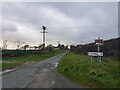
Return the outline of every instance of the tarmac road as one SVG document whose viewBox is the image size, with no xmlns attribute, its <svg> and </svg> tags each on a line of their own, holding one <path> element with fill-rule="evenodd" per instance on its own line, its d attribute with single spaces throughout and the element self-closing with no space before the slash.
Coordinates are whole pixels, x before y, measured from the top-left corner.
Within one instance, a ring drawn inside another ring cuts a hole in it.
<svg viewBox="0 0 120 90">
<path fill-rule="evenodd" d="M 43 61 L 38 62 L 28 66 L 20 68 L 14 71 L 7 73 L 3 74 L 2 77 L 2 88 L 82 88 L 82 86 L 80 86 L 66 79 L 62 76 L 58 74 L 55 70 L 57 66 L 58 62 L 60 59 L 60 58 L 64 56 L 64 55 L 69 51 L 65 52 L 55 56 Z"/>
</svg>

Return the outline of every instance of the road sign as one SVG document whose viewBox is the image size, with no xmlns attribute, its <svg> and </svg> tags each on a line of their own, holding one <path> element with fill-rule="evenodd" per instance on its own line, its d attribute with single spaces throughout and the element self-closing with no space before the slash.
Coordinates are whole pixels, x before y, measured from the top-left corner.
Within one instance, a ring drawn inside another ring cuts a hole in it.
<svg viewBox="0 0 120 90">
<path fill-rule="evenodd" d="M 103 56 L 103 52 L 88 52 L 88 55 L 91 56 Z"/>
<path fill-rule="evenodd" d="M 102 45 L 103 45 L 103 39 L 100 39 L 100 37 L 97 37 L 99 38 L 94 40 L 95 44 L 99 45 L 97 44 Z"/>
<path fill-rule="evenodd" d="M 103 56 L 103 52 L 99 52 L 100 50 L 100 45 L 103 45 L 103 39 L 99 39 L 101 38 L 99 36 L 97 40 L 96 38 L 94 41 L 97 46 L 98 46 L 97 49 L 98 49 L 97 52 L 88 52 L 88 54 L 91 58 L 91 63 L 92 61 L 92 56 L 97 56 L 97 63 L 99 59 L 100 64 L 101 62 L 101 57 Z"/>
</svg>

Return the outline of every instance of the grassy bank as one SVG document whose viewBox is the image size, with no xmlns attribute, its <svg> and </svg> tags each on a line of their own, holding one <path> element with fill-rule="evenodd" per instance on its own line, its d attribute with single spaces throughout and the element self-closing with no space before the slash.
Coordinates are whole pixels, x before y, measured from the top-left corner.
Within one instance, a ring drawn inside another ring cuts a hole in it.
<svg viewBox="0 0 120 90">
<path fill-rule="evenodd" d="M 29 53 L 24 55 L 20 55 L 15 57 L 3 57 L 2 60 L 2 70 L 10 69 L 20 65 L 27 62 L 31 63 L 39 61 L 44 60 L 51 57 L 63 52 L 63 50 L 56 50 L 58 51 L 51 52 L 47 52 L 43 54 L 39 54 Z"/>
<path fill-rule="evenodd" d="M 111 58 L 103 58 L 102 62 L 103 63 L 99 64 L 96 62 L 96 58 L 93 58 L 93 62 L 91 64 L 90 59 L 91 58 L 85 55 L 76 54 L 72 53 L 69 53 L 67 54 L 61 59 L 57 68 L 57 71 L 62 74 L 62 75 L 75 82 L 81 85 L 82 85 L 95 88 L 118 88 L 118 79 L 120 72 L 118 70 L 118 63 L 120 63 L 120 62 L 116 61 L 118 60 L 114 60 Z"/>
</svg>

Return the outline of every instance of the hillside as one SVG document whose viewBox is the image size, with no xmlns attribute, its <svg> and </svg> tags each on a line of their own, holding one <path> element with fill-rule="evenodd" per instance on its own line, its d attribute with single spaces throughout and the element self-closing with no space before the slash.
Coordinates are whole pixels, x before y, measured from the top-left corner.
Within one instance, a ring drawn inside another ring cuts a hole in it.
<svg viewBox="0 0 120 90">
<path fill-rule="evenodd" d="M 105 40 L 103 45 L 100 46 L 100 51 L 104 53 L 104 56 L 108 56 L 118 58 L 120 59 L 120 56 L 118 52 L 119 52 L 119 46 L 120 46 L 118 42 L 120 41 L 120 38 L 114 38 L 116 39 Z M 93 51 L 97 51 L 97 45 L 94 44 L 96 43 L 91 43 L 83 45 L 72 46 L 71 44 L 70 49 L 71 51 L 76 53 L 87 54 L 87 52 Z"/>
</svg>

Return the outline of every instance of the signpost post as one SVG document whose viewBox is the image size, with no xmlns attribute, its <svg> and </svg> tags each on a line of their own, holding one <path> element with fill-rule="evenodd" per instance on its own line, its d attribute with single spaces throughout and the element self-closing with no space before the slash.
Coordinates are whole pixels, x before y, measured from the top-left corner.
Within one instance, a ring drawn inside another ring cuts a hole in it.
<svg viewBox="0 0 120 90">
<path fill-rule="evenodd" d="M 95 40 L 95 44 L 98 45 L 98 54 L 100 50 L 100 45 L 103 45 L 103 39 L 99 39 L 101 38 L 99 36 L 98 39 Z M 98 55 L 97 61 L 99 61 L 100 61 L 101 64 L 101 56 L 100 58 Z M 100 59 L 100 60 L 99 60 L 99 59 Z"/>
<path fill-rule="evenodd" d="M 100 45 L 103 45 L 103 39 L 99 39 L 101 38 L 99 36 L 97 40 L 96 38 L 95 41 L 94 41 L 97 46 L 97 52 L 88 52 L 88 55 L 91 56 L 91 63 L 92 61 L 92 56 L 97 56 L 97 63 L 99 61 L 101 64 L 101 57 L 103 56 L 103 52 L 100 52 Z"/>
</svg>

